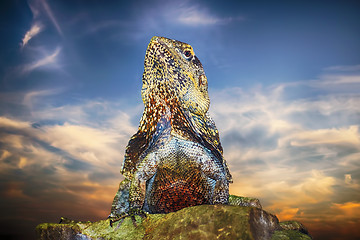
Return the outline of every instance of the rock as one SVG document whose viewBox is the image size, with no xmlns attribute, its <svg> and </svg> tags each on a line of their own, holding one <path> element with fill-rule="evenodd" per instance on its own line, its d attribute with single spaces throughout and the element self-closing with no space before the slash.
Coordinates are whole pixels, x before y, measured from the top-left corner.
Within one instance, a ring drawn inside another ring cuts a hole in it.
<svg viewBox="0 0 360 240">
<path fill-rule="evenodd" d="M 103 220 L 96 222 L 82 222 L 74 221 L 63 218 L 60 224 L 44 223 L 37 226 L 38 235 L 40 240 L 51 239 L 61 240 L 64 239 L 81 239 L 85 240 L 96 239 L 202 239 L 232 239 L 255 240 L 283 240 L 288 239 L 295 240 L 300 239 L 305 240 L 312 239 L 304 233 L 305 227 L 299 223 L 295 222 L 290 222 L 280 223 L 275 215 L 270 214 L 260 208 L 245 206 L 223 205 L 201 205 L 182 209 L 176 212 L 165 214 L 148 214 L 147 218 L 136 217 L 136 227 L 129 216 L 121 221 L 113 223 L 111 228 L 109 220 Z M 257 199 L 236 197 L 231 197 L 233 201 L 237 201 L 242 204 L 254 204 L 261 206 Z"/>
<path fill-rule="evenodd" d="M 272 236 L 271 240 L 312 240 L 311 236 L 304 234 L 298 231 L 292 230 L 284 230 L 280 231 L 275 231 L 273 235 Z"/>
<path fill-rule="evenodd" d="M 203 205 L 201 206 L 191 207 L 183 209 L 175 213 L 169 214 L 162 218 L 151 223 L 151 231 L 147 232 L 144 239 L 230 239 L 269 239 L 274 231 L 279 228 L 279 223 L 277 218 L 273 215 L 269 214 L 262 210 L 257 208 L 223 205 Z"/>
<path fill-rule="evenodd" d="M 308 235 L 309 233 L 307 229 L 306 229 L 304 225 L 296 221 L 284 221 L 286 222 L 281 222 L 280 225 L 282 229 L 287 230 L 293 230 L 301 232 Z"/>
<path fill-rule="evenodd" d="M 290 240 L 294 239 L 305 240 L 311 240 L 312 238 L 309 234 L 308 230 L 306 229 L 304 225 L 296 221 L 288 221 L 284 222 L 280 223 L 281 230 L 274 233 L 271 240 Z"/>
</svg>

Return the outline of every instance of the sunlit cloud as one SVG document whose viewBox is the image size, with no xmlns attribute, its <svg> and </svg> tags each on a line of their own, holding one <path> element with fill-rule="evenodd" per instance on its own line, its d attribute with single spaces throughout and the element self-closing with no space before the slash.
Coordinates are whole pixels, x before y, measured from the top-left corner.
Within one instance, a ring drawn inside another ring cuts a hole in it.
<svg viewBox="0 0 360 240">
<path fill-rule="evenodd" d="M 285 138 L 281 139 L 281 141 L 289 142 L 293 146 L 312 146 L 318 144 L 322 144 L 326 145 L 328 144 L 332 145 L 336 144 L 340 144 L 348 146 L 354 145 L 355 146 L 359 146 L 360 142 L 359 133 L 359 126 L 349 126 L 348 128 L 332 129 L 321 129 L 309 131 L 302 131 L 298 133 L 291 134 Z M 280 142 L 279 144 L 281 145 L 284 143 Z"/>
<path fill-rule="evenodd" d="M 230 192 L 234 194 L 257 197 L 263 202 L 263 207 L 279 216 L 280 220 L 298 219 L 306 222 L 310 219 L 318 221 L 326 221 L 325 215 L 320 212 L 333 201 L 343 205 L 354 200 L 358 195 L 353 191 L 358 191 L 359 185 L 354 176 L 359 177 L 360 167 L 358 163 L 360 153 L 359 108 L 360 95 L 352 89 L 360 87 L 358 82 L 343 79 L 358 79 L 359 75 L 350 75 L 342 74 L 341 78 L 335 73 L 309 82 L 285 83 L 267 87 L 256 87 L 247 91 L 235 87 L 211 92 L 212 98 L 211 112 L 218 127 L 224 150 L 224 155 L 228 162 L 235 182 L 230 185 Z M 295 94 L 298 89 L 303 90 L 305 85 L 308 91 L 320 93 L 309 98 Z M 336 89 L 327 88 L 327 82 L 334 79 L 338 80 Z M 328 214 L 335 216 L 341 213 L 336 211 L 336 204 Z M 344 222 L 350 222 L 353 216 L 343 217 Z M 324 207 L 316 209 L 315 205 Z"/>
<path fill-rule="evenodd" d="M 29 123 L 24 121 L 15 121 L 6 117 L 0 116 L 0 127 L 7 128 L 25 128 L 29 126 Z"/>
<path fill-rule="evenodd" d="M 98 220 L 106 218 L 109 213 L 112 200 L 117 189 L 118 184 L 122 178 L 120 171 L 126 145 L 131 135 L 137 128 L 131 124 L 129 116 L 120 111 L 108 109 L 109 107 L 114 109 L 113 103 L 89 101 L 75 106 L 51 107 L 51 105 L 37 105 L 33 99 L 44 99 L 49 98 L 52 90 L 30 92 L 23 97 L 32 102 L 32 111 L 37 112 L 29 122 L 14 117 L 0 116 L 0 182 L 7 183 L 0 186 L 1 205 L 16 204 L 18 211 L 35 214 L 40 211 L 51 211 L 46 213 L 48 217 L 53 216 L 56 222 L 59 217 L 59 213 L 68 217 Z M 99 125 L 95 113 L 103 110 L 107 114 L 108 120 Z M 70 122 L 58 123 L 65 119 Z M 48 109 L 52 114 L 45 115 Z M 72 108 L 77 110 L 68 112 Z M 116 122 L 121 121 L 123 125 Z M 22 203 L 26 199 L 26 204 Z"/>
<path fill-rule="evenodd" d="M 359 209 L 358 202 L 354 200 L 359 189 L 360 128 L 358 118 L 360 111 L 357 101 L 360 96 L 355 93 L 323 91 L 312 98 L 289 96 L 290 92 L 305 85 L 304 83 L 288 84 L 284 83 L 268 87 L 259 86 L 245 91 L 237 87 L 210 92 L 212 102 L 210 114 L 215 120 L 234 181 L 230 187 L 230 193 L 245 196 L 258 197 L 267 211 L 277 214 L 281 221 L 292 219 L 297 219 L 303 222 L 312 221 L 319 222 L 326 221 L 327 216 L 349 223 L 358 221 L 352 212 L 357 213 Z M 9 182 L 4 191 L 0 193 L 6 201 L 16 198 L 36 202 L 36 195 L 41 194 L 46 199 L 51 199 L 52 205 L 44 203 L 49 208 L 58 209 L 64 214 L 81 214 L 81 211 L 71 213 L 63 202 L 81 205 L 86 201 L 93 217 L 105 218 L 110 209 L 110 205 L 118 184 L 122 178 L 119 172 L 128 140 L 136 132 L 138 120 L 134 117 L 140 115 L 143 108 L 141 102 L 137 108 L 128 109 L 115 101 L 110 102 L 100 99 L 84 100 L 76 104 L 60 105 L 53 105 L 47 100 L 60 92 L 55 89 L 29 91 L 24 94 L 19 104 L 26 107 L 30 113 L 27 118 L 4 116 L 0 116 L 0 171 L 2 178 L 11 177 L 20 170 L 24 178 Z M 329 77 L 316 79 L 317 83 L 306 85 L 311 91 L 320 90 Z M 352 87 L 343 82 L 338 85 L 346 89 Z M 58 201 L 59 196 L 66 200 Z"/>
<path fill-rule="evenodd" d="M 29 31 L 27 32 L 22 40 L 22 47 L 24 47 L 29 41 L 43 30 L 43 25 L 39 22 L 35 22 L 31 27 Z"/>
<path fill-rule="evenodd" d="M 79 204 L 95 210 L 88 216 L 94 218 L 106 218 L 111 206 L 106 207 L 111 200 L 121 179 L 119 172 L 126 144 L 130 136 L 113 129 L 109 126 L 100 129 L 84 125 L 76 125 L 68 123 L 51 125 L 43 125 L 2 116 L 0 120 L 0 171 L 2 178 L 10 178 L 6 188 L 0 191 L 2 202 L 12 199 L 16 201 L 24 198 L 36 208 L 36 202 L 40 200 L 35 195 L 40 192 L 43 199 L 48 199 L 58 195 L 64 200 L 58 201 L 54 199 L 48 208 L 57 209 L 61 208 L 63 201 L 71 201 L 73 205 Z M 14 177 L 18 171 L 22 172 L 22 178 Z M 84 198 L 88 199 L 88 204 L 81 203 Z M 98 209 L 99 204 L 105 207 Z M 41 180 L 46 178 L 46 183 Z M 79 216 L 82 210 L 78 211 Z"/>
<path fill-rule="evenodd" d="M 46 126 L 40 128 L 47 133 L 38 137 L 52 146 L 65 151 L 71 154 L 71 156 L 77 159 L 91 164 L 95 166 L 105 166 L 122 160 L 122 153 L 117 149 L 123 149 L 123 147 L 117 146 L 120 140 L 125 137 L 116 132 L 104 129 L 95 129 L 90 127 L 73 125 L 66 123 L 64 125 Z"/>
<path fill-rule="evenodd" d="M 110 167 L 121 164 L 126 144 L 131 135 L 136 131 L 136 127 L 131 123 L 131 118 L 125 113 L 117 110 L 107 111 L 106 110 L 111 103 L 90 101 L 78 106 L 71 106 L 55 107 L 51 110 L 51 105 L 40 105 L 42 109 L 37 109 L 35 98 L 39 99 L 48 97 L 55 93 L 53 90 L 44 90 L 42 91 L 35 91 L 25 94 L 24 99 L 30 103 L 26 105 L 30 107 L 33 118 L 31 122 L 3 116 L 0 117 L 0 129 L 2 133 L 2 146 L 4 146 L 0 155 L 2 160 L 12 157 L 17 164 L 11 164 L 12 168 L 17 167 L 23 169 L 30 166 L 36 162 L 36 158 L 43 159 L 43 163 L 52 161 L 56 159 L 63 169 L 62 175 L 73 167 L 76 169 L 82 169 L 81 163 L 84 163 L 84 171 L 90 166 L 95 167 L 99 171 L 90 172 L 95 178 L 96 172 L 101 173 L 108 171 L 120 177 L 119 169 Z M 101 122 L 95 118 L 94 114 L 97 110 L 101 116 L 101 111 L 106 111 L 109 117 Z M 51 114 L 46 114 L 48 110 Z"/>
<path fill-rule="evenodd" d="M 341 218 L 337 220 L 342 220 L 345 218 L 351 217 L 354 218 L 358 218 L 360 215 L 360 202 L 345 202 L 347 203 L 338 204 L 334 203 L 332 207 L 334 209 L 339 210 L 343 213 L 341 214 L 339 214 L 337 218 Z"/>
</svg>

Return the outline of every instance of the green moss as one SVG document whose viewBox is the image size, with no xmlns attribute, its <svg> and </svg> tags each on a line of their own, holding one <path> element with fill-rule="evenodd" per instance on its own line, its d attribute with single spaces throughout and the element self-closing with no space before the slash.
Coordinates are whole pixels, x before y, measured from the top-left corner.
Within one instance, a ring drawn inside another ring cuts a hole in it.
<svg viewBox="0 0 360 240">
<path fill-rule="evenodd" d="M 121 221 L 113 223 L 112 228 L 109 220 L 104 220 L 96 222 L 85 228 L 81 231 L 83 234 L 95 239 L 99 238 L 104 239 L 125 239 L 125 238 L 130 240 L 135 239 L 139 239 L 143 238 L 145 232 L 145 228 L 142 224 L 143 218 L 136 216 L 136 221 L 137 227 L 135 227 L 130 217 L 125 218 L 121 223 Z"/>
<path fill-rule="evenodd" d="M 161 218 L 159 218 L 150 222 L 146 229 L 145 239 L 245 239 L 243 240 L 252 239 L 250 232 L 248 221 L 250 208 L 234 206 L 217 205 L 217 206 L 206 205 L 186 208 L 174 213 L 170 213 Z"/>
<path fill-rule="evenodd" d="M 72 224 L 62 224 L 48 223 L 44 223 L 39 225 L 36 227 L 37 234 L 38 232 L 39 239 L 55 240 L 62 239 L 71 239 L 77 233 L 81 231 L 81 228 L 76 224 L 70 223 Z"/>
<path fill-rule="evenodd" d="M 292 230 L 283 230 L 281 231 L 275 231 L 275 232 L 272 237 L 271 240 L 310 240 L 313 239 L 309 236 L 305 234 L 298 231 Z"/>
<path fill-rule="evenodd" d="M 307 233 L 307 230 L 304 225 L 299 222 L 295 221 L 285 221 L 280 223 L 281 228 L 285 230 L 295 230 L 300 231 L 304 233 Z"/>
</svg>

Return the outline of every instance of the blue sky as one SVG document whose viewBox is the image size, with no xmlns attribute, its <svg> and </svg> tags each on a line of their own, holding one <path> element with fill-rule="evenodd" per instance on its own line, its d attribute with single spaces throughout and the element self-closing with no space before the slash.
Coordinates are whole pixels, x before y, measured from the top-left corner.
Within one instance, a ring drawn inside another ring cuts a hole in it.
<svg viewBox="0 0 360 240">
<path fill-rule="evenodd" d="M 119 172 L 127 142 L 136 131 L 143 108 L 140 93 L 145 51 L 150 38 L 155 35 L 176 39 L 191 44 L 204 67 L 208 79 L 211 103 L 210 114 L 215 120 L 234 181 L 230 188 L 231 194 L 258 197 L 267 210 L 278 215 L 280 220 L 297 219 L 305 223 L 317 239 L 359 238 L 360 208 L 360 43 L 360 4 L 355 1 L 250 1 L 105 1 L 66 1 L 32 0 L 28 1 L 5 1 L 1 2 L 0 87 L 0 221 L 3 227 L 0 235 L 15 234 L 14 226 L 20 224 L 28 234 L 37 223 L 49 221 L 55 222 L 63 215 L 76 219 L 93 220 L 106 218 L 118 184 L 122 178 Z"/>
</svg>

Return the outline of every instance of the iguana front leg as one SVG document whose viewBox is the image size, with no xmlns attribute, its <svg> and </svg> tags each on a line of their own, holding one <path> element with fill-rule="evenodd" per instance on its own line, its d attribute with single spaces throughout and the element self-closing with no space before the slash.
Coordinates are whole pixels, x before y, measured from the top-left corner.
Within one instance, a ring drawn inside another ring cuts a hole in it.
<svg viewBox="0 0 360 240">
<path fill-rule="evenodd" d="M 223 168 L 223 165 L 210 153 L 207 150 L 203 149 L 203 153 L 198 159 L 199 164 L 203 173 L 210 179 L 214 180 L 215 184 L 212 195 L 211 204 L 228 204 L 229 194 L 229 181 L 227 178 L 226 173 Z"/>
<path fill-rule="evenodd" d="M 127 192 L 128 202 L 126 211 L 120 212 L 119 211 L 120 215 L 115 214 L 115 216 L 111 214 L 109 217 L 111 217 L 111 223 L 121 220 L 126 217 L 130 216 L 132 219 L 135 226 L 136 226 L 135 219 L 135 214 L 142 217 L 146 217 L 146 212 L 142 210 L 145 201 L 146 187 L 146 182 L 155 174 L 157 170 L 158 160 L 158 156 L 154 153 L 149 153 L 143 160 L 141 164 L 138 167 L 132 178 L 129 182 L 124 183 L 125 188 L 122 193 L 116 194 L 120 196 L 124 195 L 124 190 L 127 191 L 126 187 L 129 187 Z M 117 198 L 115 196 L 114 203 Z M 113 205 L 113 209 L 117 209 Z"/>
<path fill-rule="evenodd" d="M 111 212 L 108 218 L 117 218 L 129 212 L 129 198 L 130 180 L 126 177 L 124 180 L 120 182 L 118 191 L 117 192 L 114 198 L 112 205 Z"/>
<path fill-rule="evenodd" d="M 144 205 L 145 200 L 146 188 L 146 183 L 149 179 L 153 177 L 157 170 L 159 162 L 159 156 L 154 152 L 150 152 L 143 160 L 138 167 L 136 172 L 135 172 L 131 181 L 129 196 L 129 205 L 130 209 L 142 209 Z"/>
</svg>

